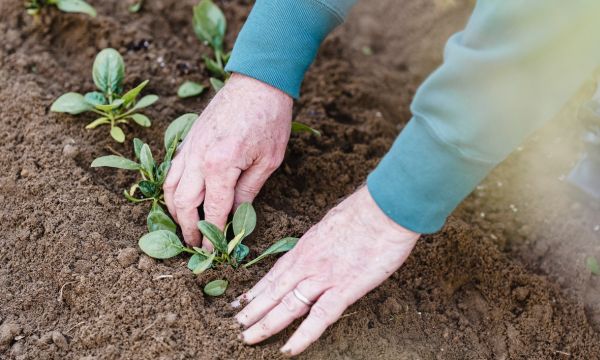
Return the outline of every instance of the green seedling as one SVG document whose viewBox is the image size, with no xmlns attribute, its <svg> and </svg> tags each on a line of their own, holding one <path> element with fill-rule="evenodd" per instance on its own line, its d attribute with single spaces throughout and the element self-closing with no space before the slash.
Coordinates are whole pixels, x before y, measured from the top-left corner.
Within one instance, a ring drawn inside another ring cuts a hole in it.
<svg viewBox="0 0 600 360">
<path fill-rule="evenodd" d="M 590 271 L 593 275 L 600 276 L 600 265 L 595 257 L 591 256 L 590 256 L 586 258 L 586 266 Z"/>
<path fill-rule="evenodd" d="M 195 247 L 191 249 L 185 246 L 173 231 L 162 229 L 153 231 L 143 236 L 139 241 L 139 246 L 144 253 L 151 257 L 159 259 L 166 259 L 174 257 L 184 252 L 192 255 L 187 264 L 188 268 L 196 274 L 200 274 L 217 265 L 227 265 L 238 268 L 251 250 L 241 242 L 254 231 L 256 224 L 256 215 L 255 211 L 250 203 L 242 203 L 234 213 L 233 220 L 226 225 L 224 230 L 219 229 L 216 225 L 204 220 L 198 222 L 198 227 L 202 234 L 213 244 L 214 250 L 210 253 L 204 249 Z M 242 266 L 247 267 L 263 259 L 269 255 L 289 251 L 297 242 L 298 238 L 286 238 L 279 241 L 270 247 L 262 255 Z M 227 281 L 219 280 L 206 285 L 205 293 L 212 296 L 217 296 L 223 293 L 227 286 Z M 230 228 L 233 236 L 228 236 Z"/>
<path fill-rule="evenodd" d="M 26 2 L 25 6 L 28 14 L 34 16 L 38 16 L 45 7 L 52 6 L 56 6 L 60 10 L 67 13 L 81 13 L 86 14 L 92 17 L 96 17 L 97 14 L 95 9 L 89 4 L 82 0 L 31 0 Z"/>
<path fill-rule="evenodd" d="M 84 128 L 93 129 L 102 125 L 110 125 L 110 136 L 118 142 L 123 143 L 125 139 L 125 135 L 121 127 L 131 120 L 143 127 L 149 127 L 152 123 L 147 116 L 138 111 L 153 104 L 159 99 L 157 95 L 147 95 L 138 100 L 140 93 L 148 83 L 149 79 L 144 81 L 136 87 L 123 94 L 123 83 L 125 71 L 125 65 L 121 56 L 116 50 L 109 48 L 101 51 L 95 58 L 92 74 L 94 82 L 99 91 L 88 92 L 84 95 L 73 92 L 66 93 L 59 97 L 52 105 L 50 110 L 54 112 L 65 113 L 76 115 L 86 112 L 92 112 L 101 116 L 90 123 Z"/>
<path fill-rule="evenodd" d="M 297 121 L 292 121 L 292 130 L 291 128 L 292 133 L 308 133 L 316 136 L 320 138 L 321 134 L 318 130 L 314 129 L 307 125 L 303 123 L 301 123 Z"/>
<path fill-rule="evenodd" d="M 130 13 L 136 13 L 140 11 L 143 5 L 144 1 L 145 0 L 139 0 L 130 5 L 128 9 Z"/>
</svg>

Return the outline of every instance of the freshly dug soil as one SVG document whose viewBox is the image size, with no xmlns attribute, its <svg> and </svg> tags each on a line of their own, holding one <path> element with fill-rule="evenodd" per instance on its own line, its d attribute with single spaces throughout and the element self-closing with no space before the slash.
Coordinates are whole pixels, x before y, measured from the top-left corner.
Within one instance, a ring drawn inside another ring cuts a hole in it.
<svg viewBox="0 0 600 360">
<path fill-rule="evenodd" d="M 139 253 L 136 240 L 145 232 L 146 206 L 127 203 L 119 194 L 132 180 L 132 174 L 88 168 L 94 158 L 108 153 L 108 147 L 130 155 L 132 146 L 114 144 L 104 128 L 86 132 L 82 126 L 93 117 L 85 115 L 76 117 L 48 112 L 53 99 L 66 91 L 88 91 L 93 88 L 90 70 L 96 52 L 107 46 L 119 49 L 127 63 L 127 86 L 150 78 L 147 90 L 162 98 L 146 112 L 154 122 L 151 129 L 127 128 L 128 140 L 137 135 L 158 150 L 166 124 L 183 112 L 200 112 L 213 94 L 207 93 L 197 99 L 181 100 L 174 96 L 178 85 L 186 79 L 206 82 L 207 76 L 200 57 L 209 50 L 195 39 L 190 23 L 193 0 L 146 1 L 140 14 L 128 14 L 125 1 L 90 1 L 100 12 L 96 19 L 50 11 L 37 25 L 24 13 L 21 0 L 0 1 L 2 43 L 0 49 L 0 211 L 0 359 L 279 359 L 278 349 L 294 329 L 290 329 L 259 346 L 249 347 L 240 344 L 228 302 L 259 280 L 276 260 L 272 258 L 248 270 L 209 271 L 196 277 L 186 269 L 184 256 L 168 261 L 155 261 Z M 439 234 L 423 237 L 406 264 L 385 283 L 350 308 L 302 357 L 308 359 L 591 359 L 600 357 L 600 337 L 586 317 L 586 306 L 552 274 L 547 275 L 519 244 L 541 233 L 531 229 L 519 232 L 513 213 L 501 210 L 496 193 L 485 202 L 475 194 Z M 305 83 L 302 97 L 295 107 L 295 118 L 321 130 L 322 138 L 305 135 L 292 137 L 284 164 L 269 181 L 256 202 L 260 225 L 247 242 L 254 256 L 279 237 L 302 234 L 341 198 L 355 190 L 381 158 L 410 116 L 408 106 L 418 83 L 440 62 L 443 41 L 464 23 L 470 7 L 460 2 L 384 0 L 360 4 L 346 25 L 336 31 L 326 42 Z M 251 6 L 246 1 L 220 1 L 231 26 L 227 45 L 231 46 Z M 204 297 L 201 286 L 216 278 L 227 278 L 231 284 L 223 298 Z M 489 230 L 500 227 L 504 230 L 492 238 Z M 478 216 L 479 212 L 494 213 L 492 218 Z"/>
</svg>

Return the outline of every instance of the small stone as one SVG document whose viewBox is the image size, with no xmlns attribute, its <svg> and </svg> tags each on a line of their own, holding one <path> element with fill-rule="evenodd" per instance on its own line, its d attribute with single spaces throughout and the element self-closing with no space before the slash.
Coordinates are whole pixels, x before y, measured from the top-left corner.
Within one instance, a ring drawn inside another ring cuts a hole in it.
<svg viewBox="0 0 600 360">
<path fill-rule="evenodd" d="M 14 357 L 20 356 L 23 352 L 24 351 L 23 342 L 16 342 L 11 348 L 11 355 Z"/>
<path fill-rule="evenodd" d="M 529 297 L 530 291 L 525 287 L 519 287 L 513 290 L 513 294 L 516 300 L 520 301 L 524 301 Z"/>
<path fill-rule="evenodd" d="M 70 144 L 64 145 L 62 153 L 64 157 L 71 159 L 75 158 L 79 153 L 79 149 L 77 146 Z"/>
<path fill-rule="evenodd" d="M 167 325 L 172 325 L 176 322 L 177 318 L 177 314 L 173 313 L 169 313 L 165 315 L 165 321 Z"/>
<path fill-rule="evenodd" d="M 20 171 L 20 175 L 22 178 L 26 178 L 32 175 L 30 174 L 32 173 L 29 169 L 25 168 L 24 168 Z"/>
<path fill-rule="evenodd" d="M 110 204 L 110 200 L 108 196 L 104 194 L 98 197 L 98 203 L 104 206 L 109 206 Z"/>
<path fill-rule="evenodd" d="M 138 253 L 136 249 L 134 248 L 127 248 L 120 250 L 117 256 L 117 259 L 120 264 L 123 268 L 127 267 L 135 263 L 138 257 Z"/>
<path fill-rule="evenodd" d="M 139 270 L 143 270 L 146 271 L 151 270 L 154 265 L 154 260 L 149 257 L 145 255 L 141 255 L 143 256 L 140 256 L 137 267 Z"/>
<path fill-rule="evenodd" d="M 21 331 L 21 326 L 15 323 L 9 322 L 11 323 L 6 323 L 0 326 L 0 346 L 3 347 L 9 345 L 13 340 Z"/>
<path fill-rule="evenodd" d="M 68 343 L 66 339 L 63 334 L 62 334 L 58 331 L 53 331 L 51 336 L 53 343 L 61 349 L 64 350 L 68 349 Z"/>
</svg>

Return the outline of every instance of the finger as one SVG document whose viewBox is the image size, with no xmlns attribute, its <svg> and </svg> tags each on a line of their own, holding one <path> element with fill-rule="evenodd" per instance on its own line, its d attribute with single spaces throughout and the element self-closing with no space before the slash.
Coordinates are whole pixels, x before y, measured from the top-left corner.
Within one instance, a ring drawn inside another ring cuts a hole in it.
<svg viewBox="0 0 600 360">
<path fill-rule="evenodd" d="M 281 331 L 296 319 L 304 315 L 309 311 L 310 307 L 296 296 L 293 290 L 284 296 L 280 303 L 276 306 L 259 321 L 242 333 L 244 342 L 251 345 L 262 341 Z M 314 302 L 327 288 L 325 284 L 307 279 L 298 284 L 298 286 L 294 289 L 307 299 Z"/>
<path fill-rule="evenodd" d="M 268 286 L 270 282 L 267 280 L 270 278 L 276 278 L 280 276 L 282 272 L 289 270 L 293 265 L 295 261 L 295 256 L 292 252 L 288 252 L 279 259 L 267 274 L 268 275 L 263 276 L 255 286 L 245 293 L 241 295 L 230 305 L 234 308 L 238 308 L 242 302 L 249 302 L 256 298 Z"/>
<path fill-rule="evenodd" d="M 337 321 L 349 304 L 335 291 L 329 290 L 323 294 L 315 304 L 311 308 L 308 316 L 297 329 L 287 343 L 282 347 L 281 351 L 287 355 L 293 356 L 298 354 L 305 350 L 308 346 L 319 338 L 327 328 L 330 325 Z"/>
<path fill-rule="evenodd" d="M 165 203 L 166 203 L 168 210 L 175 221 L 178 222 L 177 214 L 176 209 L 174 203 L 174 195 L 184 170 L 185 166 L 184 167 L 183 155 L 179 155 L 181 156 L 176 157 L 172 162 L 163 186 Z"/>
<path fill-rule="evenodd" d="M 228 217 L 233 205 L 235 184 L 241 172 L 238 168 L 230 168 L 229 170 L 221 173 L 217 173 L 207 174 L 206 183 L 206 193 L 204 201 L 204 208 L 205 220 L 215 225 L 220 229 L 223 230 L 227 221 Z M 207 247 L 210 243 L 207 239 L 203 239 L 203 246 Z"/>
<path fill-rule="evenodd" d="M 240 177 L 235 188 L 234 206 L 236 207 L 245 202 L 252 202 L 258 194 L 261 189 L 268 178 L 274 170 L 267 166 L 257 164 L 244 171 Z"/>
<path fill-rule="evenodd" d="M 268 313 L 272 309 L 277 305 L 286 294 L 294 289 L 300 281 L 304 280 L 309 275 L 297 266 L 283 273 L 277 277 L 273 274 L 268 274 L 265 278 L 268 283 L 265 289 L 241 311 L 236 316 L 236 320 L 246 328 L 254 324 Z"/>
<path fill-rule="evenodd" d="M 203 201 L 205 191 L 203 175 L 198 170 L 188 167 L 182 176 L 177 187 L 173 200 L 175 208 L 184 239 L 186 243 L 192 246 L 200 246 L 201 240 L 200 233 L 197 227 L 199 217 L 197 209 Z"/>
</svg>

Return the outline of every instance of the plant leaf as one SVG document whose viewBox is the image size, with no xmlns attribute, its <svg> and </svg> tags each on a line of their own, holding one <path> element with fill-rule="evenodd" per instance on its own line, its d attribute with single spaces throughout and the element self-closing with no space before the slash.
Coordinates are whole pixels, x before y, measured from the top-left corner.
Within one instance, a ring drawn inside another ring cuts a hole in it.
<svg viewBox="0 0 600 360">
<path fill-rule="evenodd" d="M 149 256 L 158 259 L 166 259 L 179 255 L 183 250 L 183 245 L 175 233 L 167 230 L 157 230 L 144 235 L 139 240 L 138 244 L 142 251 Z"/>
<path fill-rule="evenodd" d="M 244 244 L 240 244 L 234 249 L 233 254 L 233 258 L 236 260 L 236 264 L 240 265 L 244 258 L 248 255 L 250 251 L 249 247 Z"/>
<path fill-rule="evenodd" d="M 232 253 L 232 252 L 241 242 L 244 237 L 245 232 L 243 230 L 233 238 L 228 244 L 227 249 L 227 253 L 228 255 Z"/>
<path fill-rule="evenodd" d="M 95 91 L 93 92 L 89 92 L 84 95 L 84 98 L 87 103 L 93 106 L 106 104 L 107 101 L 103 94 L 99 92 Z"/>
<path fill-rule="evenodd" d="M 62 95 L 53 103 L 50 110 L 53 112 L 67 113 L 75 115 L 91 110 L 93 107 L 85 101 L 84 96 L 78 93 L 71 92 Z"/>
<path fill-rule="evenodd" d="M 136 13 L 140 11 L 142 7 L 143 3 L 143 0 L 138 0 L 137 2 L 131 5 L 128 9 L 130 13 Z"/>
<path fill-rule="evenodd" d="M 208 253 L 205 249 L 197 247 L 192 247 L 196 252 L 205 257 L 209 257 L 211 253 Z"/>
<path fill-rule="evenodd" d="M 195 96 L 199 95 L 204 91 L 205 87 L 202 85 L 198 83 L 190 81 L 185 81 L 178 89 L 177 93 L 178 97 L 182 98 L 186 98 Z"/>
<path fill-rule="evenodd" d="M 291 132 L 294 133 L 310 133 L 316 136 L 321 136 L 321 133 L 317 130 L 316 130 L 305 124 L 296 121 L 292 121 L 292 128 Z"/>
<path fill-rule="evenodd" d="M 121 98 L 124 102 L 125 107 L 126 106 L 133 102 L 137 97 L 145 86 L 148 84 L 149 80 L 145 80 L 140 84 L 136 87 L 130 90 L 121 97 Z"/>
<path fill-rule="evenodd" d="M 160 230 L 166 230 L 175 233 L 177 228 L 176 224 L 173 221 L 165 212 L 160 205 L 154 204 L 152 208 L 147 217 L 147 227 L 149 232 Z"/>
<path fill-rule="evenodd" d="M 130 170 L 139 170 L 140 164 L 126 158 L 120 156 L 112 155 L 104 156 L 95 159 L 91 164 L 91 168 L 102 167 L 107 167 L 123 169 Z"/>
<path fill-rule="evenodd" d="M 125 139 L 125 135 L 121 128 L 115 126 L 111 128 L 110 133 L 111 137 L 118 142 L 123 143 Z"/>
<path fill-rule="evenodd" d="M 600 275 L 600 265 L 595 257 L 591 256 L 588 256 L 586 260 L 586 264 L 587 268 L 591 271 L 592 274 L 596 275 Z"/>
<path fill-rule="evenodd" d="M 141 149 L 144 143 L 143 142 L 143 141 L 138 138 L 134 138 L 133 140 L 134 152 L 135 156 L 139 161 Z"/>
<path fill-rule="evenodd" d="M 85 129 L 94 129 L 99 126 L 102 125 L 106 124 L 110 124 L 110 120 L 108 118 L 102 117 L 91 122 L 85 126 Z"/>
<path fill-rule="evenodd" d="M 143 145 L 140 151 L 140 161 L 142 169 L 145 171 L 150 180 L 154 180 L 154 171 L 155 163 L 150 149 L 148 145 L 149 144 L 143 144 Z"/>
<path fill-rule="evenodd" d="M 145 180 L 139 182 L 139 188 L 143 195 L 147 197 L 148 198 L 155 198 L 158 192 L 158 189 L 155 183 L 151 181 Z"/>
<path fill-rule="evenodd" d="M 244 234 L 244 238 L 250 235 L 254 231 L 256 224 L 256 213 L 251 203 L 245 202 L 240 205 L 235 212 L 233 218 L 232 222 L 234 234 L 237 235 L 243 232 Z"/>
<path fill-rule="evenodd" d="M 212 0 L 202 0 L 193 8 L 193 26 L 195 34 L 201 41 L 210 43 L 213 48 L 217 50 L 222 48 L 222 43 L 226 30 L 226 19 L 223 13 L 218 6 L 214 4 Z"/>
<path fill-rule="evenodd" d="M 216 280 L 209 282 L 204 288 L 204 293 L 205 293 L 210 296 L 218 296 L 222 295 L 225 291 L 229 283 L 225 280 Z"/>
<path fill-rule="evenodd" d="M 215 61 L 205 56 L 204 58 L 204 62 L 206 67 L 209 71 L 210 72 L 217 76 L 224 76 L 225 72 L 223 68 Z"/>
<path fill-rule="evenodd" d="M 119 107 L 123 104 L 123 100 L 119 99 L 117 99 L 112 102 L 113 103 L 107 104 L 99 104 L 95 105 L 96 110 L 97 109 L 105 112 L 110 111 Z"/>
<path fill-rule="evenodd" d="M 278 241 L 272 245 L 260 255 L 256 258 L 249 262 L 244 265 L 244 267 L 248 267 L 260 261 L 269 255 L 275 254 L 277 253 L 286 252 L 290 250 L 295 246 L 299 239 L 292 237 L 288 237 Z"/>
<path fill-rule="evenodd" d="M 147 95 L 143 97 L 134 105 L 133 110 L 136 110 L 147 107 L 155 103 L 159 98 L 157 95 Z"/>
<path fill-rule="evenodd" d="M 228 52 L 223 54 L 222 56 L 222 60 L 225 65 L 229 60 L 231 56 L 232 52 L 230 51 Z"/>
<path fill-rule="evenodd" d="M 196 265 L 194 269 L 192 269 L 193 273 L 197 275 L 203 272 L 211 267 L 213 262 L 216 255 L 214 252 L 211 254 L 199 263 Z"/>
<path fill-rule="evenodd" d="M 212 77 L 208 80 L 215 91 L 216 92 L 217 92 L 223 88 L 224 84 L 224 82 L 216 78 Z"/>
<path fill-rule="evenodd" d="M 82 0 L 57 0 L 56 5 L 61 11 L 69 13 L 83 13 L 88 15 L 95 18 L 97 14 L 95 9 L 89 4 Z"/>
<path fill-rule="evenodd" d="M 207 237 L 209 241 L 213 244 L 216 249 L 222 253 L 227 253 L 227 243 L 225 238 L 221 230 L 215 225 L 205 220 L 198 221 L 198 227 L 202 234 Z"/>
<path fill-rule="evenodd" d="M 187 264 L 188 269 L 192 271 L 204 260 L 207 258 L 207 257 L 202 254 L 198 254 L 200 253 L 192 255 L 190 258 Z"/>
<path fill-rule="evenodd" d="M 143 127 L 149 127 L 151 126 L 151 122 L 149 118 L 146 116 L 142 114 L 136 114 L 138 113 L 130 115 L 130 116 L 137 124 Z"/>
<path fill-rule="evenodd" d="M 101 51 L 96 57 L 93 66 L 93 80 L 98 89 L 107 95 L 118 94 L 121 90 L 122 83 L 124 78 L 125 66 L 123 59 L 116 49 L 108 48 Z"/>
<path fill-rule="evenodd" d="M 156 173 L 156 180 L 159 186 L 162 186 L 165 180 L 171 165 L 171 161 L 164 161 L 164 162 L 160 164 L 157 168 Z"/>
<path fill-rule="evenodd" d="M 188 113 L 180 116 L 171 122 L 165 132 L 164 139 L 164 143 L 165 149 L 169 149 L 171 146 L 171 144 L 177 136 L 179 140 L 183 140 L 187 134 L 198 117 L 198 115 L 194 113 Z"/>
</svg>

